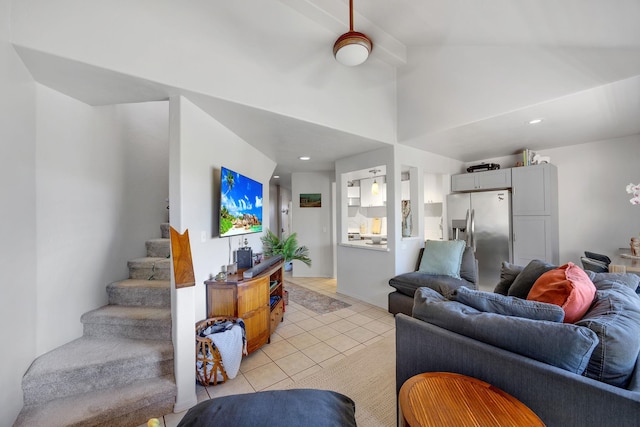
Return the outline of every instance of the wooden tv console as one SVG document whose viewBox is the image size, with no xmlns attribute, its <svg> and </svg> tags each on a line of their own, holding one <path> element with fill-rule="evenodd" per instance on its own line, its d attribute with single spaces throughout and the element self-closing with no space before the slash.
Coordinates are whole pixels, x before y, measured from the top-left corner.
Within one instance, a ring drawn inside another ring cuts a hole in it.
<svg viewBox="0 0 640 427">
<path fill-rule="evenodd" d="M 279 322 L 282 322 L 285 309 L 284 303 L 283 274 L 284 264 L 281 260 L 254 277 L 245 279 L 242 271 L 228 276 L 226 281 L 220 282 L 211 280 L 205 281 L 206 289 L 206 309 L 208 318 L 219 316 L 230 316 L 242 318 L 245 323 L 248 354 L 253 352 L 269 341 L 271 335 L 275 330 Z"/>
</svg>

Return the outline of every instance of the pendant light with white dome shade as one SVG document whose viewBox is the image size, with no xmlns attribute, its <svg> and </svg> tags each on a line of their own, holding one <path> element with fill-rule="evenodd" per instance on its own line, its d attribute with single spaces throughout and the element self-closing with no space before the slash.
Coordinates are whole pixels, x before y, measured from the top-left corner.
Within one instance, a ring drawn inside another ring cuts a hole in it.
<svg viewBox="0 0 640 427">
<path fill-rule="evenodd" d="M 339 63 L 348 66 L 355 66 L 364 63 L 367 59 L 372 49 L 373 45 L 370 39 L 363 33 L 353 31 L 353 0 L 349 0 L 350 24 L 349 32 L 345 33 L 338 38 L 335 43 L 333 49 L 334 56 Z"/>
</svg>

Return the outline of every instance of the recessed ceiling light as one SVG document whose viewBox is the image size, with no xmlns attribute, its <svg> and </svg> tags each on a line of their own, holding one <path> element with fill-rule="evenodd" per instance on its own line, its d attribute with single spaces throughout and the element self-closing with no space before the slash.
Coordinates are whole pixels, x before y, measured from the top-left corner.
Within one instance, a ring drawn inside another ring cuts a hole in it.
<svg viewBox="0 0 640 427">
<path fill-rule="evenodd" d="M 308 156 L 301 156 L 300 155 L 299 160 L 301 160 L 305 161 L 310 160 L 310 157 Z"/>
<path fill-rule="evenodd" d="M 274 175 L 273 177 L 274 179 L 278 179 L 281 177 L 278 175 Z"/>
<path fill-rule="evenodd" d="M 528 122 L 530 124 L 538 124 L 542 122 L 544 120 L 540 118 L 536 118 L 538 119 L 533 119 Z"/>
</svg>

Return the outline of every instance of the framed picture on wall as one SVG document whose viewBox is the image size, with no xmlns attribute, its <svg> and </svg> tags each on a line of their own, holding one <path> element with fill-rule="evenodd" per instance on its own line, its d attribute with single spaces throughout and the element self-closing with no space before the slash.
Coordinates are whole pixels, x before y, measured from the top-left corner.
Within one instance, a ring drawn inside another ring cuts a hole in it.
<svg viewBox="0 0 640 427">
<path fill-rule="evenodd" d="M 321 207 L 321 193 L 300 193 L 300 208 L 315 207 Z"/>
</svg>

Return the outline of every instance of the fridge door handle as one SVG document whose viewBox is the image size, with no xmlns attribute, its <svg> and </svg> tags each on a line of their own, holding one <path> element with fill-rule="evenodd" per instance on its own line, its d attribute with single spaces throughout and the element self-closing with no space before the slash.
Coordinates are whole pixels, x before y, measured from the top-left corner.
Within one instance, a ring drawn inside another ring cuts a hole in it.
<svg viewBox="0 0 640 427">
<path fill-rule="evenodd" d="M 471 246 L 470 227 L 470 209 L 467 209 L 466 213 L 465 222 L 465 242 L 467 246 Z"/>
<path fill-rule="evenodd" d="M 473 208 L 471 211 L 471 217 L 470 222 L 471 226 L 470 231 L 471 241 L 471 245 L 475 254 L 476 250 L 476 246 L 475 229 L 475 211 Z"/>
</svg>

